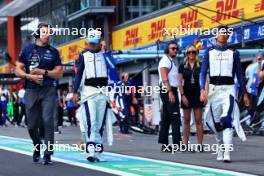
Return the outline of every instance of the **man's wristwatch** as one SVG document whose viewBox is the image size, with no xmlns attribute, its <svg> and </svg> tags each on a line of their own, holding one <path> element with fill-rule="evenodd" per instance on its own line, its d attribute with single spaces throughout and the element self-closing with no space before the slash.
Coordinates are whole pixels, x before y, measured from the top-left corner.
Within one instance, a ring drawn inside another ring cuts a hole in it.
<svg viewBox="0 0 264 176">
<path fill-rule="evenodd" d="M 44 75 L 45 77 L 48 76 L 48 70 L 45 70 Z"/>
</svg>

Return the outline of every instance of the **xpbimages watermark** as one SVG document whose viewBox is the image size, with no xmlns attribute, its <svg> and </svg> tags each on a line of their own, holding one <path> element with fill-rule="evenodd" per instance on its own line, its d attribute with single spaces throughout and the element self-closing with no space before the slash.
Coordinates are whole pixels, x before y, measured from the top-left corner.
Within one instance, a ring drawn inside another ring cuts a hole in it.
<svg viewBox="0 0 264 176">
<path fill-rule="evenodd" d="M 113 86 L 109 86 L 97 87 L 100 91 L 101 92 L 108 96 L 108 95 L 113 93 L 118 94 L 129 94 L 134 93 L 145 94 L 147 96 L 152 96 L 153 93 L 166 93 L 169 91 L 163 86 L 164 87 L 156 86 L 130 86 L 126 85 L 118 86 L 115 84 Z"/>
<path fill-rule="evenodd" d="M 202 35 L 206 36 L 207 35 L 211 36 L 216 36 L 218 34 L 225 34 L 232 35 L 233 33 L 233 28 L 223 29 L 225 28 L 218 29 L 220 28 L 211 28 L 213 29 L 207 28 L 203 28 L 191 27 L 189 24 L 187 27 L 180 25 L 179 27 L 167 28 L 163 28 L 163 36 L 171 36 L 173 39 L 176 36 L 193 35 Z"/>
<path fill-rule="evenodd" d="M 173 154 L 177 153 L 178 152 L 186 152 L 201 151 L 201 150 L 205 152 L 211 152 L 214 154 L 215 154 L 219 151 L 234 151 L 233 144 L 193 144 L 187 143 L 189 144 L 183 144 L 181 141 L 180 144 L 163 144 L 163 152 L 169 152 Z"/>
<path fill-rule="evenodd" d="M 38 35 L 42 36 L 44 35 L 48 35 L 53 36 L 51 35 L 62 36 L 80 36 L 80 38 L 86 38 L 88 34 L 89 31 L 98 30 L 96 31 L 101 31 L 101 28 L 69 28 L 64 28 L 58 27 L 58 25 L 54 26 L 56 27 L 52 27 L 48 26 L 47 28 L 49 29 L 43 29 L 34 31 L 31 35 Z"/>
<path fill-rule="evenodd" d="M 48 141 L 48 144 L 38 144 L 33 146 L 32 151 L 46 151 L 46 150 L 50 152 L 58 151 L 69 152 L 81 152 L 85 153 L 87 151 L 91 151 L 100 152 L 104 149 L 103 148 L 102 144 L 59 144 L 59 142 L 57 141 L 53 144 Z M 82 150 L 83 149 L 85 150 Z"/>
</svg>

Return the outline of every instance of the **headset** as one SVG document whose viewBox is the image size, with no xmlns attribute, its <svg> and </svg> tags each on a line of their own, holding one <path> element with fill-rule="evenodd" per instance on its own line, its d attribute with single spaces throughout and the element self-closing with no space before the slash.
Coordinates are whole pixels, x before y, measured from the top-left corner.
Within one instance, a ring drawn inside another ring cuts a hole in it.
<svg viewBox="0 0 264 176">
<path fill-rule="evenodd" d="M 177 51 L 178 53 L 179 49 L 177 42 L 173 41 L 172 41 L 167 44 L 165 50 L 164 48 L 164 53 L 167 54 L 169 54 L 169 46 L 172 44 L 176 44 L 177 46 Z"/>
<path fill-rule="evenodd" d="M 50 24 L 46 23 L 39 23 L 39 24 L 36 31 L 35 31 L 33 35 L 35 39 L 40 38 L 40 29 L 43 27 L 47 27 L 52 28 L 52 26 Z"/>
</svg>

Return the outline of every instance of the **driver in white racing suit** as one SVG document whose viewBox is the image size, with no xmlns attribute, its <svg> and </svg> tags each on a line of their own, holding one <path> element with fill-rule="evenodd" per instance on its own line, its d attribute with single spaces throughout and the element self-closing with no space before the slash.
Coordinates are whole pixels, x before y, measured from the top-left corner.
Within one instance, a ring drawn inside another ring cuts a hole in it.
<svg viewBox="0 0 264 176">
<path fill-rule="evenodd" d="M 227 42 L 229 35 L 230 31 L 228 27 L 223 25 L 218 27 L 218 32 L 216 38 L 216 45 L 207 51 L 204 59 L 201 66 L 200 79 L 200 86 L 201 92 L 200 97 L 201 101 L 207 104 L 205 111 L 205 118 L 207 126 L 216 133 L 216 140 L 219 146 L 218 148 L 217 159 L 226 162 L 231 162 L 230 156 L 230 152 L 232 148 L 233 129 L 234 127 L 239 137 L 244 141 L 246 138 L 243 130 L 240 124 L 239 119 L 239 111 L 236 100 L 235 91 L 234 78 L 236 74 L 243 95 L 243 99 L 245 106 L 249 106 L 249 99 L 245 87 L 240 60 L 239 52 L 227 48 Z M 205 85 L 207 74 L 209 74 L 209 84 L 208 95 L 205 89 Z"/>
<path fill-rule="evenodd" d="M 107 86 L 108 82 L 108 71 L 107 62 L 101 50 L 100 42 L 101 36 L 101 31 L 96 30 L 88 31 L 88 49 L 79 54 L 78 64 L 77 71 L 74 82 L 74 102 L 78 102 L 78 96 L 77 92 L 83 79 L 84 83 L 80 92 L 81 96 L 80 106 L 79 110 L 81 114 L 86 116 L 86 122 L 85 127 L 87 126 L 86 146 L 86 151 L 88 154 L 87 160 L 91 162 L 95 162 L 100 161 L 100 155 L 103 151 L 103 142 L 102 138 L 104 127 L 106 122 L 108 105 L 108 98 L 103 90 Z"/>
</svg>

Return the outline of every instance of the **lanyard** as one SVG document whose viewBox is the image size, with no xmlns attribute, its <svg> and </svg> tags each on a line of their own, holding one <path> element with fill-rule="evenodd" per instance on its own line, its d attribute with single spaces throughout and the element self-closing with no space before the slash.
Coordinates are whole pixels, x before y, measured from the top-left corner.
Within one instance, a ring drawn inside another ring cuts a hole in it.
<svg viewBox="0 0 264 176">
<path fill-rule="evenodd" d="M 192 69 L 191 82 L 191 84 L 195 84 L 194 73 L 194 72 L 196 68 L 196 63 L 195 63 Z M 191 69 L 191 64 L 190 67 Z"/>
<path fill-rule="evenodd" d="M 170 66 L 169 72 L 170 72 L 173 66 L 173 64 L 176 68 L 176 64 L 174 63 L 172 58 L 168 55 L 167 54 L 167 58 L 170 60 L 171 64 L 171 68 Z"/>
</svg>

